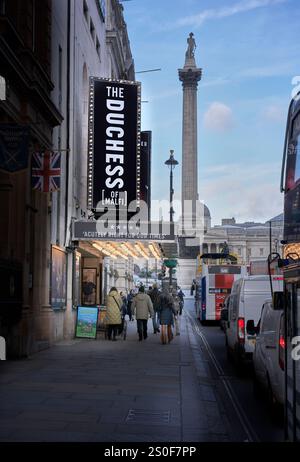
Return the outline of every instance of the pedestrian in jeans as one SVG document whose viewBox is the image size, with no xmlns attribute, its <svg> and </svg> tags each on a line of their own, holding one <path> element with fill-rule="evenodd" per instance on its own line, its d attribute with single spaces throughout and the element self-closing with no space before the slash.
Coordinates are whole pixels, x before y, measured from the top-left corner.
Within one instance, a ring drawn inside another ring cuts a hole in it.
<svg viewBox="0 0 300 462">
<path fill-rule="evenodd" d="M 129 317 L 129 320 L 132 321 L 132 301 L 134 297 L 134 292 L 131 288 L 130 292 L 127 297 L 127 313 Z"/>
<path fill-rule="evenodd" d="M 149 291 L 149 295 L 151 299 L 153 305 L 154 313 L 154 317 L 152 318 L 153 324 L 153 333 L 155 334 L 160 332 L 159 325 L 159 317 L 158 304 L 158 300 L 160 293 L 157 287 L 157 285 L 155 282 L 151 291 Z"/>
<path fill-rule="evenodd" d="M 174 317 L 177 314 L 174 306 L 173 297 L 169 293 L 167 289 L 164 289 L 158 300 L 158 310 L 160 314 L 161 336 L 161 340 L 162 344 L 170 343 L 173 338 L 172 326 L 174 325 Z"/>
<path fill-rule="evenodd" d="M 106 321 L 108 328 L 108 338 L 110 341 L 113 334 L 112 340 L 117 341 L 116 337 L 122 321 L 121 316 L 122 300 L 116 288 L 112 287 L 107 298 L 107 302 L 106 304 L 107 308 L 106 317 Z"/>
<path fill-rule="evenodd" d="M 147 338 L 147 325 L 149 317 L 153 317 L 154 315 L 153 305 L 150 297 L 146 294 L 143 285 L 139 289 L 139 293 L 135 296 L 132 302 L 132 313 L 135 317 L 137 321 L 137 329 L 139 337 L 139 341 L 146 340 Z"/>
</svg>

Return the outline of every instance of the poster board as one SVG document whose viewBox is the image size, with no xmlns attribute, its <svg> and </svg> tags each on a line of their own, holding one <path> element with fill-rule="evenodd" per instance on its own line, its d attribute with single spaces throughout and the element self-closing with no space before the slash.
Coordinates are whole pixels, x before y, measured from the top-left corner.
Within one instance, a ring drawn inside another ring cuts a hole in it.
<svg viewBox="0 0 300 462">
<path fill-rule="evenodd" d="M 97 331 L 98 311 L 98 307 L 89 307 L 77 306 L 77 314 L 76 329 L 75 336 L 79 338 L 91 338 L 95 339 Z"/>
<path fill-rule="evenodd" d="M 52 246 L 51 259 L 51 305 L 53 309 L 65 309 L 67 302 L 67 257 L 65 251 L 56 246 Z"/>
</svg>

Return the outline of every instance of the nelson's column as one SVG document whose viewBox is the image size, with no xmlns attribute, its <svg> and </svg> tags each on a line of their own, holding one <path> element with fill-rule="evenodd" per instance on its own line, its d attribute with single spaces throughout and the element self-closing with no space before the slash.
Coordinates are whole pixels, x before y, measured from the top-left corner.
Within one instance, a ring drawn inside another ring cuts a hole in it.
<svg viewBox="0 0 300 462">
<path fill-rule="evenodd" d="M 196 204 L 200 205 L 198 198 L 198 183 L 197 178 L 198 174 L 197 151 L 197 87 L 202 75 L 202 69 L 196 66 L 195 57 L 196 44 L 193 33 L 190 33 L 187 40 L 188 46 L 185 56 L 185 63 L 183 68 L 179 70 L 179 79 L 182 83 L 183 89 L 183 115 L 182 138 L 182 205 L 181 232 L 179 227 L 179 265 L 180 267 L 178 284 L 184 288 L 189 288 L 192 281 L 195 277 L 196 258 L 200 250 L 199 245 L 201 241 L 196 239 L 193 245 L 193 240 L 183 236 L 191 235 L 196 224 Z M 202 218 L 208 218 L 209 212 L 208 207 L 202 205 L 202 210 L 197 209 L 197 219 L 203 223 Z M 201 211 L 203 216 L 204 209 L 204 217 L 201 217 Z M 189 208 L 186 207 L 189 202 Z"/>
</svg>

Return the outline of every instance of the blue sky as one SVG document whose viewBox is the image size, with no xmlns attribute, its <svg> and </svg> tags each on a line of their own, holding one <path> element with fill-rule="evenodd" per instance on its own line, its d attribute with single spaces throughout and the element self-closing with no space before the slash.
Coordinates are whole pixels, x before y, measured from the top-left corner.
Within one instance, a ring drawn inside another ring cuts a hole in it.
<svg viewBox="0 0 300 462">
<path fill-rule="evenodd" d="M 152 174 L 152 199 L 168 199 L 169 183 L 168 171 L 163 162 L 169 157 L 169 149 L 175 149 L 175 157 L 181 164 L 182 122 L 182 88 L 178 78 L 178 68 L 183 67 L 188 35 L 194 31 L 197 47 L 195 54 L 197 65 L 203 69 L 203 75 L 198 87 L 198 182 L 199 196 L 210 208 L 213 224 L 219 224 L 222 217 L 235 217 L 239 221 L 263 221 L 282 212 L 282 196 L 279 191 L 280 171 L 287 110 L 293 87 L 292 78 L 300 74 L 300 48 L 299 33 L 300 19 L 299 0 L 169 0 L 134 0 L 123 2 L 124 10 L 136 71 L 162 67 L 162 71 L 135 76 L 142 82 L 142 98 L 150 102 L 142 105 L 142 129 L 153 131 Z M 181 171 L 180 164 L 175 171 L 175 196 L 180 200 Z"/>
</svg>

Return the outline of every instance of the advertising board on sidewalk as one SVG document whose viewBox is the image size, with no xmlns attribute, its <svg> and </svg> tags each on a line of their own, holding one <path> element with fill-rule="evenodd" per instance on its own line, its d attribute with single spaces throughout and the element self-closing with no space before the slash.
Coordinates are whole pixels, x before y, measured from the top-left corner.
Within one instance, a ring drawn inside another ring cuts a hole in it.
<svg viewBox="0 0 300 462">
<path fill-rule="evenodd" d="M 75 336 L 81 338 L 91 338 L 96 339 L 97 330 L 98 312 L 98 307 L 86 307 L 78 306 L 77 311 L 76 333 Z"/>
</svg>

